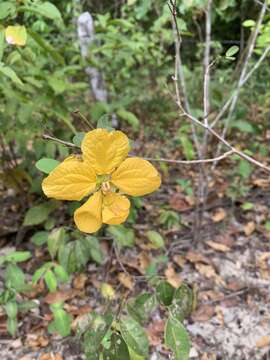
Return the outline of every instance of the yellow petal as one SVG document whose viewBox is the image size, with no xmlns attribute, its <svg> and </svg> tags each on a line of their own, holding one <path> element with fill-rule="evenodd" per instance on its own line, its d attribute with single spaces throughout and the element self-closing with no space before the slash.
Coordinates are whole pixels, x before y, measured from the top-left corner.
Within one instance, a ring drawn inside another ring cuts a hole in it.
<svg viewBox="0 0 270 360">
<path fill-rule="evenodd" d="M 136 196 L 141 196 L 152 192 L 158 189 L 161 183 L 160 175 L 159 174 L 152 164 L 145 160 L 135 157 L 126 159 L 116 170 L 112 175 L 111 182 L 118 188 L 123 192 L 129 195 Z"/>
<path fill-rule="evenodd" d="M 130 149 L 128 139 L 126 135 L 120 131 L 115 131 L 109 132 L 105 129 L 97 129 L 87 133 L 84 138 L 81 146 L 83 154 L 84 159 L 86 159 L 96 171 L 98 175 L 106 174 L 110 174 L 127 156 Z"/>
<path fill-rule="evenodd" d="M 76 225 L 80 231 L 88 233 L 93 233 L 97 231 L 101 227 L 102 223 L 102 217 L 101 213 L 102 209 L 102 195 L 100 190 L 91 196 L 82 206 L 75 211 L 74 216 L 74 220 Z"/>
<path fill-rule="evenodd" d="M 5 30 L 5 36 L 7 43 L 14 45 L 23 46 L 26 44 L 27 36 L 27 34 L 25 26 L 21 26 L 17 25 L 18 26 L 8 26 Z"/>
<path fill-rule="evenodd" d="M 49 176 L 44 179 L 42 183 L 42 187 L 43 191 L 47 197 L 54 198 L 60 200 L 80 200 L 87 195 L 94 191 L 96 186 L 96 176 L 95 172 L 89 165 L 89 164 L 82 161 L 74 156 L 69 157 L 59 165 L 51 172 Z"/>
<path fill-rule="evenodd" d="M 102 215 L 102 219 L 103 223 L 114 225 L 123 223 L 125 221 L 129 214 L 130 204 L 129 200 L 124 196 L 111 192 L 103 196 Z"/>
</svg>

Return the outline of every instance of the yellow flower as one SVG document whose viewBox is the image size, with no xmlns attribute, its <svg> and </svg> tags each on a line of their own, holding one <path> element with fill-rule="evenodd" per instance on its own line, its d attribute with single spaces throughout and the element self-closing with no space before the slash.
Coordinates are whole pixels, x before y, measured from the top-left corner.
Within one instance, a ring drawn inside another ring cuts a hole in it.
<svg viewBox="0 0 270 360">
<path fill-rule="evenodd" d="M 148 194 L 158 189 L 161 183 L 160 176 L 157 171 L 148 161 L 135 157 L 127 157 L 130 149 L 128 137 L 122 131 L 115 131 L 109 132 L 104 129 L 97 129 L 87 133 L 84 138 L 81 145 L 82 157 L 71 156 L 66 159 L 53 170 L 48 177 L 43 180 L 42 188 L 47 197 L 62 200 L 81 200 L 86 196 L 92 194 L 86 202 L 74 212 L 74 219 L 77 226 L 82 232 L 91 233 L 96 232 L 102 225 L 102 223 L 114 225 L 122 223 L 127 219 L 130 208 L 130 202 L 124 194 L 135 196 L 140 196 Z"/>
</svg>

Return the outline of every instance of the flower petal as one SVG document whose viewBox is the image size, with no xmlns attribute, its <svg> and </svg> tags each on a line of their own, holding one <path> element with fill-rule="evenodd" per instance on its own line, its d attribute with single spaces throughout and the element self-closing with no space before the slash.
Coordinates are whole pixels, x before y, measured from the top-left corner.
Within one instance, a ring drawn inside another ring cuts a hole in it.
<svg viewBox="0 0 270 360">
<path fill-rule="evenodd" d="M 125 221 L 129 214 L 130 204 L 130 202 L 127 197 L 111 192 L 103 196 L 102 215 L 102 219 L 103 223 L 114 225 L 123 223 Z"/>
<path fill-rule="evenodd" d="M 120 131 L 115 131 L 109 132 L 105 129 L 97 129 L 87 133 L 84 138 L 81 146 L 83 154 L 83 158 L 87 160 L 96 171 L 98 175 L 109 174 L 126 158 L 130 149 L 129 145 L 129 141 L 126 135 Z"/>
<path fill-rule="evenodd" d="M 102 223 L 102 217 L 101 213 L 102 209 L 102 194 L 100 190 L 91 196 L 82 206 L 75 211 L 74 216 L 74 220 L 76 225 L 80 231 L 88 233 L 93 233 L 97 231 L 101 227 Z"/>
<path fill-rule="evenodd" d="M 55 168 L 50 174 L 49 176 L 44 179 L 42 183 L 42 187 L 43 191 L 47 197 L 62 200 L 81 200 L 85 196 L 95 190 L 96 184 L 96 175 L 94 169 L 90 167 L 88 163 L 82 161 L 74 156 L 69 157 Z"/>
<path fill-rule="evenodd" d="M 112 175 L 111 182 L 123 192 L 129 195 L 136 196 L 141 196 L 152 192 L 158 189 L 161 183 L 161 179 L 159 174 L 152 164 L 145 160 L 135 157 L 126 159 L 116 170 Z"/>
</svg>

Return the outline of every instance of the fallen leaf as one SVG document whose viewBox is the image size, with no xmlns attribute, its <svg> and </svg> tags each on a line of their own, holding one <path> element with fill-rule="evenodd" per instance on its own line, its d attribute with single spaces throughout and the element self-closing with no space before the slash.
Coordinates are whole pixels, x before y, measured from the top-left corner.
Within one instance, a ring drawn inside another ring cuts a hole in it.
<svg viewBox="0 0 270 360">
<path fill-rule="evenodd" d="M 223 244 L 212 241 L 205 241 L 207 242 L 205 243 L 213 249 L 217 251 L 223 252 L 227 252 L 230 251 L 230 248 L 227 246 Z"/>
<path fill-rule="evenodd" d="M 59 354 L 55 354 L 51 352 L 52 353 L 46 353 L 42 355 L 41 354 L 40 360 L 63 360 L 62 356 Z"/>
<path fill-rule="evenodd" d="M 83 290 L 85 288 L 86 282 L 88 278 L 86 274 L 81 273 L 81 274 L 78 275 L 74 278 L 73 283 L 74 288 L 78 290 Z"/>
<path fill-rule="evenodd" d="M 77 296 L 79 292 L 79 291 L 75 289 L 71 289 L 69 290 L 58 291 L 51 293 L 50 293 L 44 298 L 44 302 L 45 302 L 48 304 L 52 304 L 60 302 L 64 302 Z"/>
<path fill-rule="evenodd" d="M 191 316 L 193 321 L 202 322 L 208 321 L 209 319 L 213 317 L 215 313 L 215 309 L 213 306 L 207 305 L 202 305 L 194 312 L 193 312 Z"/>
<path fill-rule="evenodd" d="M 190 250 L 186 255 L 185 257 L 188 261 L 192 263 L 196 263 L 200 262 L 203 263 L 210 264 L 210 261 L 206 257 L 201 254 Z"/>
<path fill-rule="evenodd" d="M 212 216 L 212 220 L 216 223 L 221 221 L 224 220 L 227 215 L 226 211 L 222 208 L 218 208 L 214 213 Z"/>
<path fill-rule="evenodd" d="M 258 348 L 262 348 L 270 345 L 270 335 L 265 336 L 261 337 L 258 341 L 257 339 L 256 346 Z"/>
<path fill-rule="evenodd" d="M 152 346 L 157 346 L 161 345 L 163 337 L 165 322 L 164 320 L 156 320 L 158 321 L 151 322 L 151 323 L 146 330 L 148 335 L 149 341 Z"/>
<path fill-rule="evenodd" d="M 186 262 L 186 260 L 184 256 L 178 255 L 174 255 L 173 258 L 174 263 L 178 265 L 181 269 L 183 268 Z"/>
<path fill-rule="evenodd" d="M 173 287 L 178 288 L 182 282 L 182 280 L 180 276 L 176 273 L 172 265 L 173 264 L 169 264 L 166 270 L 165 271 L 165 275 L 167 280 Z"/>
<path fill-rule="evenodd" d="M 214 268 L 210 265 L 206 265 L 198 263 L 196 263 L 195 266 L 196 270 L 203 276 L 209 279 L 214 279 L 216 283 L 216 284 L 224 286 L 226 285 L 224 281 L 216 272 Z"/>
<path fill-rule="evenodd" d="M 216 355 L 212 354 L 210 354 L 204 353 L 201 358 L 200 360 L 216 360 Z"/>
<path fill-rule="evenodd" d="M 256 224 L 252 221 L 248 222 L 248 223 L 244 225 L 244 232 L 246 236 L 250 236 L 254 231 L 256 228 Z"/>
<path fill-rule="evenodd" d="M 184 212 L 191 209 L 190 203 L 188 201 L 184 195 L 180 193 L 174 193 L 176 194 L 172 195 L 169 201 L 170 207 L 174 210 L 181 212 Z"/>
<path fill-rule="evenodd" d="M 121 284 L 127 288 L 127 289 L 132 290 L 134 286 L 134 282 L 132 277 L 129 275 L 123 272 L 122 272 L 118 274 L 118 278 Z"/>
<path fill-rule="evenodd" d="M 251 182 L 255 185 L 259 187 L 264 189 L 269 188 L 270 184 L 270 178 L 264 179 L 257 179 L 259 178 L 255 179 Z"/>
</svg>

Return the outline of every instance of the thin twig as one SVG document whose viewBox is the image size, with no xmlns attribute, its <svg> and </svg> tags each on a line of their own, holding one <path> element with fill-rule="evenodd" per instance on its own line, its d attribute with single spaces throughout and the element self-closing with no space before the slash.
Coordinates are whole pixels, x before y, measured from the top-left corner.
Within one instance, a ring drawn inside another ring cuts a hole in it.
<svg viewBox="0 0 270 360">
<path fill-rule="evenodd" d="M 65 146 L 73 148 L 80 149 L 80 147 L 70 142 L 67 142 L 57 138 L 51 136 L 47 134 L 43 134 L 42 137 L 43 139 L 48 140 L 54 141 L 59 143 Z"/>
<path fill-rule="evenodd" d="M 252 157 L 237 149 L 233 146 L 225 139 L 214 130 L 209 125 L 207 126 L 202 122 L 193 116 L 185 112 L 181 112 L 183 113 L 180 113 L 180 116 L 186 116 L 196 124 L 203 128 L 209 132 L 223 144 L 228 148 L 234 151 L 234 153 L 238 155 L 242 158 L 259 167 L 267 171 L 268 172 L 270 172 L 270 167 L 258 161 Z M 180 110 L 182 111 L 181 107 Z"/>
<path fill-rule="evenodd" d="M 92 129 L 94 129 L 94 127 L 90 122 L 80 111 L 80 110 L 77 109 L 73 111 L 73 115 L 74 114 L 79 116 L 81 120 L 83 120 L 88 127 Z"/>
<path fill-rule="evenodd" d="M 206 159 L 188 160 L 178 160 L 161 158 L 157 159 L 158 158 L 144 157 L 143 158 L 143 159 L 154 162 L 163 162 L 175 164 L 191 165 L 196 164 L 207 163 L 211 163 L 217 161 L 219 161 L 226 158 L 234 153 L 234 150 L 229 150 L 229 151 L 219 156 L 220 157 Z"/>
</svg>

